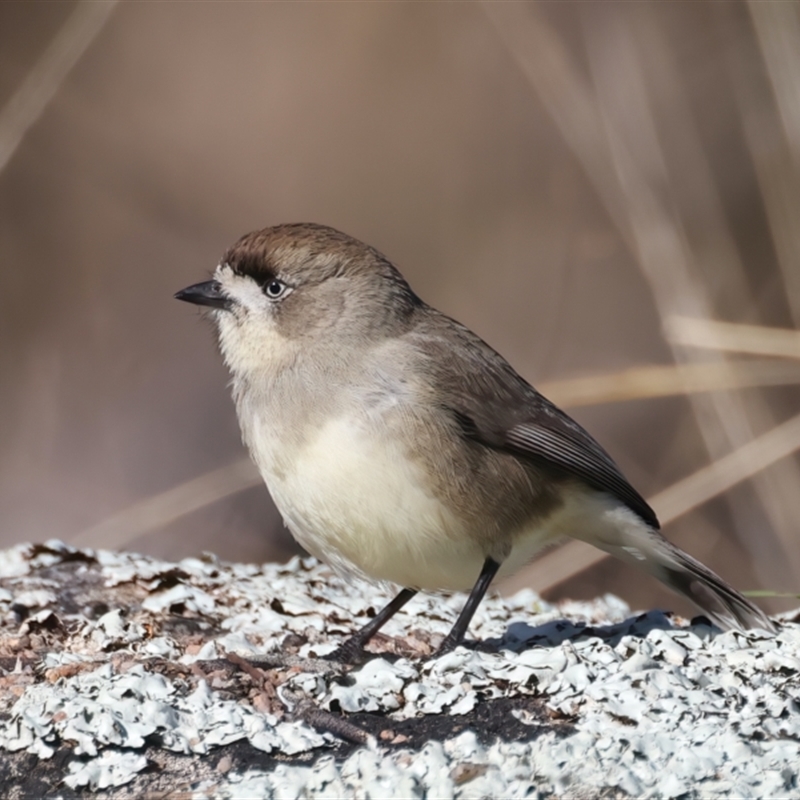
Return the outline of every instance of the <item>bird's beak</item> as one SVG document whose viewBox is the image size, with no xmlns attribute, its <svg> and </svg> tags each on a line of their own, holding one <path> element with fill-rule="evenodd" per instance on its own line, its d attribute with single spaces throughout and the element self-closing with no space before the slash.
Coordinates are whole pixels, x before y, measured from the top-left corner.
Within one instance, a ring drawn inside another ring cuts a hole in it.
<svg viewBox="0 0 800 800">
<path fill-rule="evenodd" d="M 217 280 L 210 280 L 205 282 L 195 284 L 187 287 L 177 292 L 174 296 L 176 299 L 195 304 L 228 310 L 231 308 L 231 300 L 223 293 L 221 285 Z"/>
</svg>

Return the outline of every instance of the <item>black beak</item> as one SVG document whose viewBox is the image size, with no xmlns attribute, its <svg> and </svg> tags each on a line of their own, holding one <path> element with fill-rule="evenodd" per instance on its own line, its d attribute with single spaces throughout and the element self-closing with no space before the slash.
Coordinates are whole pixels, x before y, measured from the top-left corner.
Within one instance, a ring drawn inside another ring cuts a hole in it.
<svg viewBox="0 0 800 800">
<path fill-rule="evenodd" d="M 187 287 L 177 292 L 174 296 L 176 299 L 195 304 L 228 310 L 231 308 L 231 301 L 222 291 L 220 283 L 215 280 L 210 280 L 205 282 L 195 284 Z"/>
</svg>

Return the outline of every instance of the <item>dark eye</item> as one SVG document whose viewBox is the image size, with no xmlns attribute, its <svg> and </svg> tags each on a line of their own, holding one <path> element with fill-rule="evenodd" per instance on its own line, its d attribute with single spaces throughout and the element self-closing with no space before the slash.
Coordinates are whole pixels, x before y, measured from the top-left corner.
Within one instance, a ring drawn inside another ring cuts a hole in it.
<svg viewBox="0 0 800 800">
<path fill-rule="evenodd" d="M 280 298 L 287 290 L 287 285 L 278 279 L 273 279 L 265 285 L 264 290 L 267 297 L 274 300 Z"/>
</svg>

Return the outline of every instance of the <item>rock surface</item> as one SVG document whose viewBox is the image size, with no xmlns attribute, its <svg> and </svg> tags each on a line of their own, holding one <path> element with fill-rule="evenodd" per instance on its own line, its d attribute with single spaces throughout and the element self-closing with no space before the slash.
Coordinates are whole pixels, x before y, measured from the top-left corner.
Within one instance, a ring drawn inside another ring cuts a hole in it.
<svg viewBox="0 0 800 800">
<path fill-rule="evenodd" d="M 392 594 L 365 584 L 345 582 L 311 559 L 259 566 L 220 563 L 212 557 L 167 563 L 132 554 L 73 549 L 59 542 L 15 547 L 0 554 L 0 778 L 4 798 L 101 796 L 270 797 L 799 797 L 800 788 L 800 616 L 785 614 L 778 634 L 720 632 L 699 617 L 690 624 L 655 611 L 634 617 L 616 597 L 550 606 L 528 590 L 510 598 L 487 598 L 469 630 L 476 641 L 438 659 L 425 660 L 449 629 L 463 602 L 463 596 L 416 596 L 370 646 L 378 654 L 361 666 L 343 669 L 319 660 L 372 615 Z"/>
</svg>

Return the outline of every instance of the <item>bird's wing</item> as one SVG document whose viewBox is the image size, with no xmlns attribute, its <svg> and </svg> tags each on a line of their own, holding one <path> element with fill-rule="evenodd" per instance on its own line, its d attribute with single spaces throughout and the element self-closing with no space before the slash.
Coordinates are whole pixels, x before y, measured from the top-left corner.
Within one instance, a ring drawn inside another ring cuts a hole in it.
<svg viewBox="0 0 800 800">
<path fill-rule="evenodd" d="M 660 526 L 655 513 L 639 493 L 632 487 L 608 453 L 578 424 L 529 385 L 501 356 L 467 328 L 436 311 L 415 332 L 419 338 L 418 351 L 428 355 L 423 357 L 432 393 L 453 415 L 465 437 L 491 448 L 502 450 L 545 467 L 577 477 L 593 488 L 612 494 L 656 530 Z M 454 348 L 451 343 L 453 334 L 457 336 L 460 346 Z M 443 325 L 448 329 L 446 338 L 441 336 Z"/>
</svg>

